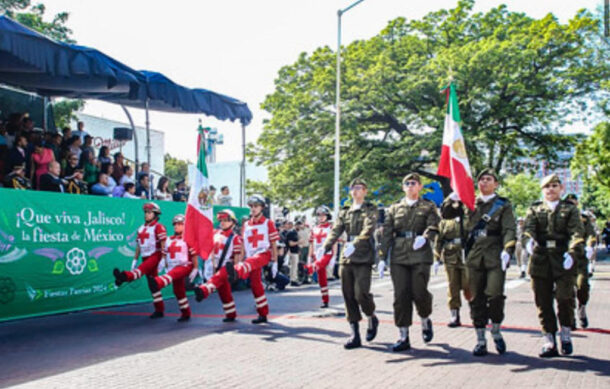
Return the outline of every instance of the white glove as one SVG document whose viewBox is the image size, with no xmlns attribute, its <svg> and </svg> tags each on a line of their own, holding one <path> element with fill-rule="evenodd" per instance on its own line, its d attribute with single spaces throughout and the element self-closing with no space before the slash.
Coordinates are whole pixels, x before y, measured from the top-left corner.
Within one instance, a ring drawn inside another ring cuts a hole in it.
<svg viewBox="0 0 610 389">
<path fill-rule="evenodd" d="M 199 271 L 197 268 L 194 268 L 190 273 L 188 277 L 190 282 L 193 283 L 193 282 L 197 276 Z"/>
<path fill-rule="evenodd" d="M 426 244 L 427 240 L 425 237 L 421 236 L 417 236 L 414 240 L 413 245 L 413 249 L 416 250 L 420 249 L 421 248 Z"/>
<path fill-rule="evenodd" d="M 385 266 L 386 266 L 385 261 L 381 260 L 380 262 L 379 260 L 378 267 L 379 275 L 380 279 L 382 279 L 384 278 Z"/>
<path fill-rule="evenodd" d="M 455 192 L 451 192 L 448 197 L 449 197 L 450 200 L 454 201 L 458 201 L 460 200 L 459 195 Z"/>
<path fill-rule="evenodd" d="M 277 261 L 273 261 L 271 265 L 271 273 L 273 280 L 277 276 L 278 270 L 278 265 Z"/>
<path fill-rule="evenodd" d="M 348 258 L 349 257 L 354 253 L 355 249 L 355 247 L 353 243 L 347 243 L 344 250 L 344 257 Z"/>
<path fill-rule="evenodd" d="M 324 256 L 325 252 L 324 248 L 322 247 L 320 247 L 316 252 L 316 259 L 320 259 Z"/>
<path fill-rule="evenodd" d="M 433 265 L 433 269 L 434 275 L 438 275 L 437 274 L 441 266 L 441 262 L 439 261 L 435 261 Z"/>
<path fill-rule="evenodd" d="M 526 250 L 529 255 L 533 255 L 534 247 L 534 243 L 535 243 L 533 239 L 530 239 L 526 245 Z"/>
<path fill-rule="evenodd" d="M 502 270 L 505 271 L 508 267 L 510 260 L 510 254 L 504 250 L 503 250 L 501 254 L 501 262 Z"/>
<path fill-rule="evenodd" d="M 594 251 L 592 247 L 587 246 L 585 248 L 586 257 L 589 261 L 593 256 Z"/>
<path fill-rule="evenodd" d="M 161 274 L 164 268 L 166 268 L 165 264 L 165 260 L 164 262 L 163 260 L 159 262 L 157 269 L 158 273 Z"/>
<path fill-rule="evenodd" d="M 564 257 L 563 268 L 566 270 L 571 269 L 574 263 L 572 256 L 568 253 L 566 252 L 563 257 Z"/>
<path fill-rule="evenodd" d="M 134 259 L 132 262 L 131 269 L 132 271 L 136 268 L 137 264 L 137 259 Z"/>
</svg>

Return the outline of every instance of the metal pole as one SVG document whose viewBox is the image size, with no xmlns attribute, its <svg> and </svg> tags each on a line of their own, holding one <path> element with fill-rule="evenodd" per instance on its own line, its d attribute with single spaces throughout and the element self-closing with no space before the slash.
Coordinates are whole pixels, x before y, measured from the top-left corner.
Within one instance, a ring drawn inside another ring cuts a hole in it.
<svg viewBox="0 0 610 389">
<path fill-rule="evenodd" d="M 333 202 L 334 208 L 334 217 L 338 215 L 340 204 L 340 135 L 340 122 L 341 118 L 340 95 L 341 70 L 340 66 L 341 60 L 341 19 L 342 15 L 360 3 L 365 0 L 358 0 L 342 10 L 337 11 L 338 22 L 337 25 L 337 42 L 336 65 L 336 111 L 335 134 L 334 175 L 334 198 Z"/>
<path fill-rule="evenodd" d="M 132 118 L 129 112 L 125 106 L 121 104 L 121 106 L 129 120 L 133 132 L 135 155 L 135 166 L 136 164 L 135 170 L 136 178 L 139 171 L 139 160 L 138 141 L 136 131 L 136 129 Z"/>
<path fill-rule="evenodd" d="M 335 143 L 334 166 L 334 198 L 333 202 L 334 208 L 334 216 L 337 217 L 339 211 L 340 197 L 339 189 L 340 183 L 340 107 L 340 81 L 341 75 L 340 62 L 341 58 L 340 54 L 341 48 L 341 21 L 342 11 L 338 10 L 337 15 L 338 19 L 337 42 L 336 65 L 336 110 L 335 133 Z"/>
<path fill-rule="evenodd" d="M 150 136 L 150 132 L 149 111 L 149 100 L 147 97 L 145 104 L 146 136 L 146 143 L 147 161 L 149 165 L 149 167 L 152 167 L 151 162 L 151 153 Z"/>
<path fill-rule="evenodd" d="M 48 130 L 47 126 L 48 116 L 47 107 L 48 109 L 49 98 L 46 96 L 44 96 L 43 99 L 43 120 L 42 127 L 45 132 Z"/>
<path fill-rule="evenodd" d="M 245 195 L 246 180 L 246 144 L 245 129 L 245 125 L 242 124 L 242 160 L 240 170 L 240 207 L 244 207 L 245 202 L 246 193 Z"/>
</svg>

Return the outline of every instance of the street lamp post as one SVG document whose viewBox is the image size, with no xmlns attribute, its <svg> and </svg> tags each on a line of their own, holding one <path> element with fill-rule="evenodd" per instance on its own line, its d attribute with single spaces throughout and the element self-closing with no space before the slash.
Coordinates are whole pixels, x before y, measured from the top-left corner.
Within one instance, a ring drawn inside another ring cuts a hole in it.
<svg viewBox="0 0 610 389">
<path fill-rule="evenodd" d="M 341 71 L 340 67 L 341 57 L 341 19 L 342 15 L 365 0 L 358 0 L 345 8 L 337 11 L 338 22 L 337 39 L 336 68 L 336 111 L 335 134 L 334 175 L 334 215 L 337 216 L 338 214 L 340 202 L 340 194 L 339 190 L 340 182 L 340 119 L 341 115 L 340 100 L 340 89 Z"/>
</svg>

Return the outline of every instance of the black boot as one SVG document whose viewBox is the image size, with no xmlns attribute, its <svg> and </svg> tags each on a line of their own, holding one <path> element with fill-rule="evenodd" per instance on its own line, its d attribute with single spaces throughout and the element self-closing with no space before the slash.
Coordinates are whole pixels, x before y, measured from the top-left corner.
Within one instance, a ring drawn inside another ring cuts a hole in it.
<svg viewBox="0 0 610 389">
<path fill-rule="evenodd" d="M 196 287 L 195 286 L 194 291 L 196 297 L 195 298 L 197 302 L 200 302 L 205 299 L 205 295 L 203 291 L 200 287 Z"/>
<path fill-rule="evenodd" d="M 221 320 L 225 323 L 231 323 L 236 321 L 236 318 L 232 317 L 226 317 Z"/>
<path fill-rule="evenodd" d="M 159 291 L 160 290 L 158 286 L 156 280 L 155 282 L 155 277 L 148 275 L 146 276 L 149 288 L 149 290 L 153 293 L 155 293 Z"/>
<path fill-rule="evenodd" d="M 430 342 L 433 338 L 433 327 L 432 322 L 430 318 L 427 318 L 422 321 L 422 337 L 424 342 L 426 343 Z M 424 326 L 424 322 L 426 323 Z"/>
<path fill-rule="evenodd" d="M 410 349 L 410 345 L 409 338 L 405 338 L 407 339 L 399 339 L 392 347 L 392 351 L 396 352 L 405 351 Z"/>
<path fill-rule="evenodd" d="M 190 316 L 182 316 L 176 320 L 178 321 L 176 322 L 186 322 L 190 320 Z"/>
<path fill-rule="evenodd" d="M 486 344 L 481 344 L 477 343 L 477 344 L 473 350 L 473 355 L 476 356 L 484 356 L 488 354 Z"/>
<path fill-rule="evenodd" d="M 370 342 L 375 338 L 377 334 L 377 330 L 379 325 L 379 321 L 375 314 L 374 316 L 373 314 L 371 322 L 371 327 L 367 328 L 366 335 L 366 339 L 369 343 Z"/>
<path fill-rule="evenodd" d="M 155 311 L 148 317 L 151 319 L 163 318 L 164 317 L 164 313 L 163 312 Z"/>
<path fill-rule="evenodd" d="M 585 305 L 580 305 L 578 309 L 578 314 L 580 325 L 583 329 L 584 329 L 588 327 L 588 318 L 587 318 Z"/>
<path fill-rule="evenodd" d="M 259 315 L 257 318 L 252 320 L 252 324 L 257 324 L 268 323 L 267 318 L 268 317 Z"/>
<path fill-rule="evenodd" d="M 237 275 L 234 266 L 232 262 L 229 261 L 225 263 L 225 266 L 227 274 L 229 284 L 233 284 L 237 278 Z"/>
<path fill-rule="evenodd" d="M 113 273 L 113 274 L 115 278 L 115 284 L 117 287 L 121 285 L 123 283 L 127 281 L 127 279 L 126 275 L 117 268 L 114 268 Z"/>
<path fill-rule="evenodd" d="M 448 327 L 453 328 L 460 327 L 461 325 L 459 310 L 460 309 L 456 309 L 454 310 L 450 310 L 452 311 L 452 315 L 451 320 L 448 324 Z"/>
<path fill-rule="evenodd" d="M 352 349 L 356 348 L 361 347 L 361 339 L 359 333 L 359 327 L 358 322 L 351 322 L 350 325 L 350 329 L 351 327 L 352 334 L 347 343 L 344 344 L 344 348 L 347 349 Z"/>
<path fill-rule="evenodd" d="M 548 333 L 544 335 L 544 337 L 547 342 L 546 343 L 542 348 L 540 354 L 539 352 L 539 357 L 544 358 L 548 358 L 555 357 L 559 356 L 558 349 L 557 351 L 555 335 L 554 333 Z"/>
<path fill-rule="evenodd" d="M 326 302 L 322 302 L 324 303 L 319 307 L 323 309 L 325 308 L 328 308 L 329 306 L 330 305 Z"/>
</svg>

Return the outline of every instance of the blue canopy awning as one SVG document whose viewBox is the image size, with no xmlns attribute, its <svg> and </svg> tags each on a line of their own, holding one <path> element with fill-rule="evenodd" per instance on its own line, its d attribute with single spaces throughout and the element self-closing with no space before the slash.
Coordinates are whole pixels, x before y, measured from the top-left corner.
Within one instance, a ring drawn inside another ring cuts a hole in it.
<svg viewBox="0 0 610 389">
<path fill-rule="evenodd" d="M 96 50 L 80 46 L 70 45 L 53 40 L 20 24 L 4 15 L 0 15 L 0 82 L 45 96 L 60 96 L 71 97 L 70 94 L 102 93 L 120 93 L 135 94 L 142 82 L 143 75 Z"/>
</svg>

